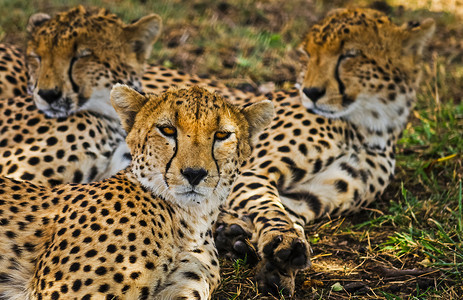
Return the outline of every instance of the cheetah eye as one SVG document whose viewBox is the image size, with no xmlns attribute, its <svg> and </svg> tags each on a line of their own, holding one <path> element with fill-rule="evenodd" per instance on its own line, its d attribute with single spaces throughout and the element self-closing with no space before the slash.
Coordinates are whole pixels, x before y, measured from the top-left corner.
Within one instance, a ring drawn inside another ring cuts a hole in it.
<svg viewBox="0 0 463 300">
<path fill-rule="evenodd" d="M 36 60 L 40 62 L 41 61 L 41 57 L 38 55 L 34 53 L 31 53 L 27 55 L 27 59 L 31 59 Z"/>
<path fill-rule="evenodd" d="M 214 137 L 216 140 L 220 140 L 222 141 L 227 139 L 231 136 L 231 132 L 216 132 Z"/>
<path fill-rule="evenodd" d="M 82 49 L 77 52 L 75 57 L 78 59 L 81 58 L 86 57 L 92 55 L 92 51 L 88 49 Z"/>
<path fill-rule="evenodd" d="M 164 135 L 168 137 L 172 137 L 176 135 L 177 131 L 176 131 L 175 127 L 169 126 L 161 126 L 157 128 L 159 129 L 159 131 Z"/>
<path fill-rule="evenodd" d="M 310 57 L 310 55 L 305 48 L 301 46 L 297 48 L 297 52 L 300 59 L 304 60 L 308 60 Z"/>
<path fill-rule="evenodd" d="M 342 56 L 345 57 L 355 57 L 361 54 L 361 50 L 355 49 L 347 49 L 343 54 Z"/>
</svg>

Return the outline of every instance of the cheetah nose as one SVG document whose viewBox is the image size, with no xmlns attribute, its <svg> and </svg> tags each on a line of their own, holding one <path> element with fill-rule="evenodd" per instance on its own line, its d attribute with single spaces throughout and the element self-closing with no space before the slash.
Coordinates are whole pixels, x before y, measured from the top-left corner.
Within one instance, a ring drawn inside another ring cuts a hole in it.
<svg viewBox="0 0 463 300">
<path fill-rule="evenodd" d="M 322 97 L 325 95 L 326 90 L 323 87 L 322 89 L 314 87 L 309 88 L 305 87 L 303 90 L 304 94 L 312 101 L 315 103 L 316 102 Z"/>
<path fill-rule="evenodd" d="M 61 98 L 62 94 L 62 93 L 60 90 L 56 89 L 47 89 L 45 90 L 41 89 L 38 91 L 38 95 L 42 98 L 48 103 L 50 104 Z"/>
<path fill-rule="evenodd" d="M 187 168 L 183 170 L 181 170 L 181 174 L 186 178 L 191 185 L 198 185 L 201 181 L 203 179 L 207 176 L 208 172 L 205 169 L 201 168 Z"/>
</svg>

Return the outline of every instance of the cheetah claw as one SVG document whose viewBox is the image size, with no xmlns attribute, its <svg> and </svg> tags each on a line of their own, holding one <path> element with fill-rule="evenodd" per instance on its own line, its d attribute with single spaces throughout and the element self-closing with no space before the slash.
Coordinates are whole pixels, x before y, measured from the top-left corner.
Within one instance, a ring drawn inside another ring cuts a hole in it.
<svg viewBox="0 0 463 300">
<path fill-rule="evenodd" d="M 220 255 L 233 260 L 239 259 L 246 260 L 247 264 L 254 265 L 260 260 L 256 249 L 250 240 L 252 235 L 249 231 L 245 230 L 246 226 L 245 222 L 238 219 L 234 221 L 241 221 L 240 224 L 224 222 L 219 221 L 216 226 L 214 237 L 216 246 Z"/>
</svg>

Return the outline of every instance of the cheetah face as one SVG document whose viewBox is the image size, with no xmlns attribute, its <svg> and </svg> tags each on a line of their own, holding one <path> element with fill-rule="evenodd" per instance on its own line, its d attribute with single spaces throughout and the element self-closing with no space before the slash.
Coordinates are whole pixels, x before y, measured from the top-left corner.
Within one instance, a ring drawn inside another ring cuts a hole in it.
<svg viewBox="0 0 463 300">
<path fill-rule="evenodd" d="M 337 11 L 320 24 L 314 26 L 309 33 L 301 46 L 304 53 L 308 55 L 306 70 L 300 83 L 301 98 L 304 106 L 318 114 L 331 118 L 350 117 L 355 113 L 356 117 L 369 118 L 369 123 L 373 124 L 381 119 L 389 120 L 401 115 L 405 115 L 404 111 L 410 108 L 417 82 L 419 78 L 416 66 L 422 47 L 434 30 L 434 21 L 430 19 L 424 20 L 420 25 L 399 27 L 394 24 L 382 13 L 372 10 L 346 10 L 342 9 Z"/>
<path fill-rule="evenodd" d="M 345 50 L 343 49 L 334 57 L 323 56 L 311 59 L 307 67 L 311 71 L 307 73 L 303 85 L 300 90 L 304 106 L 318 114 L 330 118 L 346 117 L 355 112 L 368 111 L 377 116 L 386 111 L 380 107 L 397 102 L 399 107 L 405 106 L 406 99 L 412 99 L 414 95 L 411 84 L 408 80 L 405 72 L 398 71 L 396 74 L 387 68 L 384 61 L 355 48 Z M 319 79 L 326 77 L 324 83 L 319 83 Z M 320 62 L 320 65 L 315 66 L 312 60 Z M 318 69 L 319 72 L 315 76 L 312 72 Z M 326 73 L 322 70 L 331 70 Z"/>
<path fill-rule="evenodd" d="M 126 86 L 116 85 L 111 94 L 111 101 L 121 117 L 123 126 L 128 132 L 127 141 L 133 158 L 131 169 L 143 185 L 155 193 L 183 206 L 198 205 L 207 202 L 211 198 L 224 199 L 234 181 L 240 166 L 250 154 L 250 142 L 252 137 L 269 123 L 273 115 L 273 106 L 270 101 L 265 101 L 243 109 L 224 101 L 222 97 L 197 87 L 188 89 L 170 90 L 158 97 L 152 95 L 144 96 Z"/>
<path fill-rule="evenodd" d="M 113 117 L 118 117 L 110 103 L 109 96 L 112 85 L 116 83 L 124 83 L 134 88 L 141 89 L 140 77 L 143 71 L 145 58 L 150 54 L 151 46 L 160 32 L 161 22 L 157 15 L 149 15 L 130 25 L 125 25 L 115 16 L 102 9 L 98 10 L 88 10 L 80 6 L 67 12 L 59 14 L 53 18 L 45 14 L 37 14 L 30 17 L 28 28 L 30 36 L 27 46 L 27 62 L 30 76 L 29 85 L 29 90 L 33 93 L 36 106 L 50 117 L 64 117 L 79 111 L 86 110 Z"/>
<path fill-rule="evenodd" d="M 326 57 L 322 53 L 320 58 L 310 54 L 309 62 L 306 68 L 308 71 L 305 75 L 304 81 L 300 89 L 301 94 L 304 106 L 318 114 L 328 117 L 335 118 L 345 115 L 355 108 L 354 103 L 357 99 L 359 95 L 354 78 L 347 76 L 349 67 L 355 66 L 358 61 L 359 51 L 353 49 L 343 53 L 339 53 L 335 56 Z M 311 83 L 312 79 L 316 81 L 323 76 L 332 77 L 334 78 L 326 78 L 323 83 Z M 312 73 L 317 70 L 317 74 Z M 329 70 L 328 72 L 322 70 Z"/>
</svg>

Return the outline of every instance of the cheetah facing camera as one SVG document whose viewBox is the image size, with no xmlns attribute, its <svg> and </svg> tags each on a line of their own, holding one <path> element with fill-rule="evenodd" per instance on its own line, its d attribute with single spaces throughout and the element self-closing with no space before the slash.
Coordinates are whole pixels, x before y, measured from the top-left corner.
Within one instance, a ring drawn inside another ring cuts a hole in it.
<svg viewBox="0 0 463 300">
<path fill-rule="evenodd" d="M 419 78 L 421 50 L 434 31 L 434 22 L 430 19 L 398 26 L 392 23 L 387 16 L 377 11 L 366 9 L 342 9 L 336 11 L 311 29 L 302 46 L 308 57 L 307 70 L 298 90 L 264 95 L 274 101 L 276 116 L 272 123 L 259 136 L 251 157 L 241 169 L 242 173 L 233 186 L 229 199 L 223 207 L 228 211 L 219 216 L 215 232 L 216 244 L 220 253 L 233 258 L 261 258 L 257 266 L 257 279 L 260 292 L 293 294 L 295 276 L 299 270 L 307 268 L 310 264 L 310 248 L 302 227 L 318 218 L 355 212 L 379 198 L 393 177 L 395 161 L 394 149 L 415 101 L 415 92 Z"/>
<path fill-rule="evenodd" d="M 211 228 L 218 213 L 219 206 L 225 199 L 241 165 L 251 153 L 251 139 L 270 122 L 273 115 L 273 104 L 268 100 L 242 108 L 224 101 L 222 97 L 197 87 L 186 89 L 172 89 L 159 96 L 144 96 L 124 85 L 116 85 L 111 92 L 111 100 L 128 134 L 127 140 L 133 159 L 131 166 L 108 179 L 97 183 L 61 185 L 53 188 L 17 181 L 4 177 L 0 179 L 0 235 L 2 239 L 0 246 L 0 299 L 104 299 L 208 299 L 219 281 L 219 269 Z"/>
</svg>

